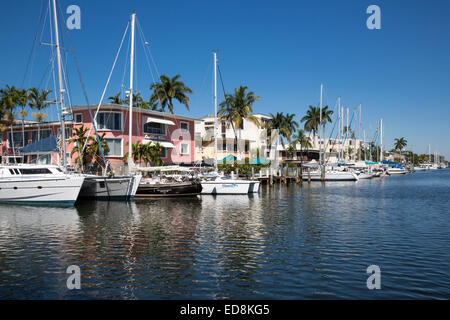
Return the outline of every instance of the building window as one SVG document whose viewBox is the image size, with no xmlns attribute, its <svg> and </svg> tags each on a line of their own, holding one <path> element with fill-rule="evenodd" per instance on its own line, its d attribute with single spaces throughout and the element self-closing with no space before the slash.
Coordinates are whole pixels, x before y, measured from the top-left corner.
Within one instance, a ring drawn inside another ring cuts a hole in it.
<svg viewBox="0 0 450 320">
<path fill-rule="evenodd" d="M 187 143 L 181 143 L 180 146 L 180 154 L 185 155 L 189 155 L 189 153 L 190 145 Z"/>
<path fill-rule="evenodd" d="M 162 148 L 160 156 L 160 158 L 167 158 L 167 150 L 166 148 Z"/>
<path fill-rule="evenodd" d="M 65 136 L 66 140 L 70 139 L 72 135 L 72 128 L 65 128 Z M 61 130 L 62 129 L 58 128 L 58 137 L 61 134 Z"/>
<path fill-rule="evenodd" d="M 243 130 L 244 128 L 244 120 L 242 119 L 239 124 L 239 129 Z"/>
<path fill-rule="evenodd" d="M 28 132 L 24 132 L 25 139 L 25 143 L 23 143 L 23 137 L 22 132 L 13 132 L 13 136 L 12 137 L 14 139 L 11 139 L 11 133 L 9 131 L 8 133 L 8 148 L 12 148 L 12 140 L 14 140 L 14 148 L 20 148 L 28 144 Z"/>
<path fill-rule="evenodd" d="M 166 133 L 166 126 L 165 124 L 150 122 L 144 124 L 144 133 L 149 134 L 158 134 L 165 135 Z"/>
<path fill-rule="evenodd" d="M 226 133 L 226 123 L 227 122 L 223 121 L 221 123 L 221 133 L 224 134 Z"/>
<path fill-rule="evenodd" d="M 40 132 L 40 140 L 47 138 L 51 136 L 51 129 L 41 129 Z M 32 131 L 32 143 L 37 142 L 38 140 L 38 131 L 36 130 L 34 131 Z"/>
<path fill-rule="evenodd" d="M 185 132 L 189 132 L 189 123 L 187 122 L 181 122 L 180 125 L 181 131 Z"/>
<path fill-rule="evenodd" d="M 30 163 L 35 164 L 41 164 L 39 165 L 46 164 L 51 164 L 51 155 L 49 154 L 40 154 L 39 157 L 39 159 L 37 155 L 31 155 L 30 158 Z"/>
<path fill-rule="evenodd" d="M 105 155 L 109 157 L 122 157 L 122 139 L 118 138 L 106 138 L 104 139 L 108 145 L 109 149 L 109 152 L 105 152 Z"/>
<path fill-rule="evenodd" d="M 74 115 L 74 122 L 78 124 L 84 123 L 83 122 L 83 115 L 80 113 L 78 113 Z"/>
<path fill-rule="evenodd" d="M 121 131 L 122 129 L 122 113 L 114 112 L 99 112 L 97 118 L 97 128 L 100 130 L 108 130 Z"/>
</svg>

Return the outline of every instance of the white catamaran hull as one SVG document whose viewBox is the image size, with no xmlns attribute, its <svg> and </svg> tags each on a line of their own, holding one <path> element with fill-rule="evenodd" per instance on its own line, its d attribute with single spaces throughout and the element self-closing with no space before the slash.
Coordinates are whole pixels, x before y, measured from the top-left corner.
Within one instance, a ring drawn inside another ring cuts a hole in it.
<svg viewBox="0 0 450 320">
<path fill-rule="evenodd" d="M 259 188 L 259 181 L 231 180 L 222 180 L 220 181 L 201 181 L 202 189 L 202 194 L 245 194 L 258 192 Z"/>
<path fill-rule="evenodd" d="M 81 176 L 60 176 L 62 177 L 42 178 L 32 178 L 32 177 L 0 179 L 0 202 L 7 203 L 42 204 L 74 204 L 78 197 L 85 178 Z"/>
<path fill-rule="evenodd" d="M 135 184 L 134 176 L 114 177 L 86 176 L 86 178 L 81 189 L 80 194 L 80 198 L 86 198 L 102 200 L 126 200 L 134 197 L 136 192 L 137 188 Z M 137 185 L 139 185 L 140 179 L 137 181 Z"/>
</svg>

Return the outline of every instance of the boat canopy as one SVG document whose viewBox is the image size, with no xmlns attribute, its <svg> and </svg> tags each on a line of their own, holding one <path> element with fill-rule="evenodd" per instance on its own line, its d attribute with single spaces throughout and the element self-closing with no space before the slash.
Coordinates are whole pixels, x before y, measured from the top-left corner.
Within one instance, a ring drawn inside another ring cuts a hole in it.
<svg viewBox="0 0 450 320">
<path fill-rule="evenodd" d="M 271 164 L 271 161 L 267 159 L 260 157 L 258 157 L 254 159 L 249 163 L 252 165 Z"/>
<path fill-rule="evenodd" d="M 148 117 L 146 123 L 158 123 L 168 125 L 175 125 L 173 121 L 158 118 Z"/>
<path fill-rule="evenodd" d="M 47 152 L 58 152 L 57 140 L 57 136 L 51 136 L 49 137 L 41 140 L 31 144 L 19 149 L 20 152 L 24 154 L 30 154 L 42 152 L 42 153 Z"/>
<path fill-rule="evenodd" d="M 378 162 L 365 161 L 366 164 L 378 164 Z"/>
<path fill-rule="evenodd" d="M 146 140 L 146 139 L 142 141 L 143 144 L 147 144 L 150 143 L 152 145 L 156 145 L 154 144 L 159 143 L 162 147 L 167 148 L 175 148 L 175 147 L 172 143 L 164 141 L 160 141 Z"/>
<path fill-rule="evenodd" d="M 221 160 L 219 161 L 222 162 L 229 161 L 233 161 L 237 160 L 237 157 L 233 155 L 229 154 L 231 155 L 229 155 L 225 157 Z"/>
</svg>

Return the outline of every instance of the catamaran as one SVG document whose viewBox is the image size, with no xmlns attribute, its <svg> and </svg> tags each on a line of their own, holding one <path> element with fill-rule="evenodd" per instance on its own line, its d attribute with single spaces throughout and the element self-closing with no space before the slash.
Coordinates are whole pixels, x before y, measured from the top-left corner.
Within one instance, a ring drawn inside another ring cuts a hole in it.
<svg viewBox="0 0 450 320">
<path fill-rule="evenodd" d="M 128 156 L 129 175 L 117 176 L 112 175 L 110 176 L 85 175 L 85 182 L 80 193 L 80 198 L 92 198 L 102 200 L 126 200 L 134 198 L 143 175 L 134 173 L 134 169 L 133 156 Z M 135 24 L 136 14 L 132 12 L 130 21 L 131 25 L 131 42 L 130 65 L 130 79 L 129 102 L 129 155 L 132 155 L 132 147 L 133 109 L 133 82 L 134 78 L 133 74 L 134 70 Z M 89 111 L 92 120 L 92 124 L 88 136 L 94 128 L 97 139 L 98 137 L 95 121 L 103 100 L 109 82 L 109 78 L 102 95 L 101 99 L 94 117 L 92 117 L 90 107 Z M 106 163 L 100 141 L 99 144 L 104 163 Z M 111 71 L 113 73 L 114 65 Z M 108 165 L 105 170 L 106 173 Z"/>
</svg>

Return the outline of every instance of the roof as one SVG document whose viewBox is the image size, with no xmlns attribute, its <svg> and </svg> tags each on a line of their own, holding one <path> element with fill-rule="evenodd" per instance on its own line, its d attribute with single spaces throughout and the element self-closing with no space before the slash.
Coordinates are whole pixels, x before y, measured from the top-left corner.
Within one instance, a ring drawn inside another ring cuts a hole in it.
<svg viewBox="0 0 450 320">
<path fill-rule="evenodd" d="M 34 143 L 28 145 L 18 150 L 22 153 L 27 153 L 48 152 L 56 152 L 58 151 L 57 142 L 57 137 L 55 136 L 51 136 L 49 137 L 41 140 Z"/>
<path fill-rule="evenodd" d="M 167 112 L 163 112 L 133 107 L 133 112 L 143 113 L 146 114 L 159 116 L 163 117 L 167 117 L 179 119 L 184 120 L 199 121 L 200 119 L 168 113 Z M 110 103 L 106 103 L 101 105 L 100 110 L 106 108 L 127 111 L 129 110 L 129 106 L 125 105 L 116 104 Z M 83 105 L 85 106 L 73 106 L 72 108 L 74 112 L 84 110 L 88 110 L 88 105 Z M 90 107 L 93 112 L 97 109 L 97 105 L 94 105 Z"/>
</svg>

